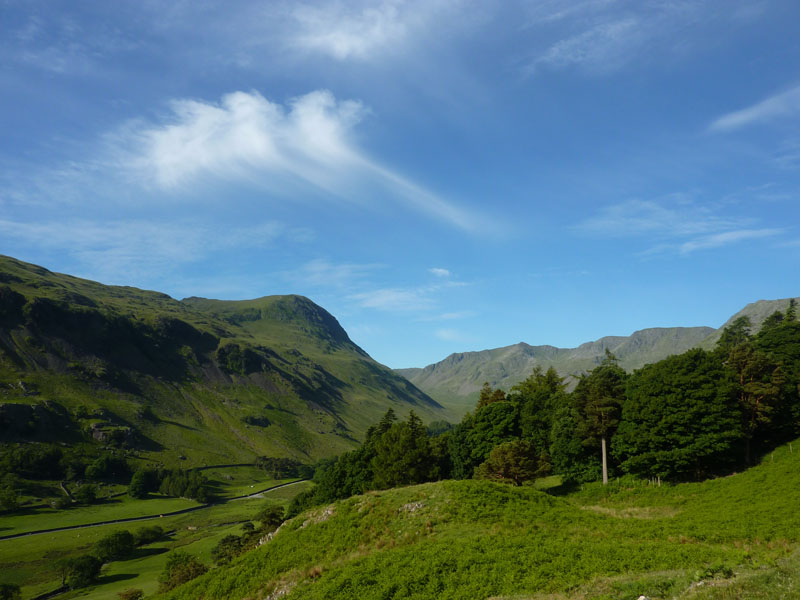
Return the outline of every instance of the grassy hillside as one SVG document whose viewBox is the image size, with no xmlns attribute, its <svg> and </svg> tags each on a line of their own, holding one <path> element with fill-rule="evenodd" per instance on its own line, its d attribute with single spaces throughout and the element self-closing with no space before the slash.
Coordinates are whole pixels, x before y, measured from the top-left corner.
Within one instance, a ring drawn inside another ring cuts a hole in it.
<svg viewBox="0 0 800 600">
<path fill-rule="evenodd" d="M 442 408 L 406 380 L 376 362 L 352 342 L 333 316 L 304 296 L 275 296 L 237 303 L 195 298 L 177 301 L 164 294 L 129 287 L 109 286 L 60 274 L 7 257 L 0 257 L 0 442 L 59 441 L 71 444 L 89 443 L 127 449 L 143 459 L 185 465 L 249 462 L 261 455 L 288 457 L 307 462 L 352 448 L 367 428 L 390 407 L 402 415 L 413 409 L 426 420 L 442 418 Z"/>
<path fill-rule="evenodd" d="M 569 349 L 546 346 L 533 346 L 523 343 L 496 349 L 454 354 L 439 362 L 420 369 L 402 369 L 397 371 L 440 403 L 448 407 L 460 418 L 466 411 L 474 408 L 482 384 L 487 381 L 494 388 L 509 389 L 530 375 L 536 365 L 546 369 L 552 366 L 563 376 L 575 375 L 593 368 L 601 363 L 607 348 L 618 357 L 623 368 L 632 370 L 696 346 L 715 331 L 707 326 L 689 328 L 654 328 L 638 331 L 627 337 L 610 336 Z"/>
<path fill-rule="evenodd" d="M 524 487 L 477 481 L 447 481 L 366 494 L 306 513 L 284 524 L 271 541 L 225 567 L 221 567 L 165 596 L 170 599 L 225 598 L 456 598 L 578 598 L 631 599 L 644 595 L 652 599 L 681 598 L 800 598 L 800 513 L 796 509 L 800 479 L 800 447 L 786 446 L 747 472 L 703 483 L 656 487 L 629 479 L 606 486 L 590 485 L 562 496 Z M 775 585 L 780 585 L 783 595 L 777 595 Z"/>
</svg>

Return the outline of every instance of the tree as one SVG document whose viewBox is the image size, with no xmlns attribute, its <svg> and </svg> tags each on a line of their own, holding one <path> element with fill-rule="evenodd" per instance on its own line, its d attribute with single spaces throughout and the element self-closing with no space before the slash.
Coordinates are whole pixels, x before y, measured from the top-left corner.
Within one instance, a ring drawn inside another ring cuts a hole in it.
<svg viewBox="0 0 800 600">
<path fill-rule="evenodd" d="M 479 395 L 479 400 L 477 404 L 476 411 L 495 402 L 501 402 L 507 399 L 503 390 L 499 389 L 494 390 L 488 382 L 484 382 Z"/>
<path fill-rule="evenodd" d="M 21 600 L 21 590 L 19 585 L 15 584 L 3 583 L 5 584 L 0 584 L 0 600 Z"/>
<path fill-rule="evenodd" d="M 268 501 L 262 507 L 253 517 L 253 520 L 261 522 L 261 530 L 273 530 L 279 526 L 284 520 L 284 511 L 282 507 L 273 503 Z"/>
<path fill-rule="evenodd" d="M 19 506 L 19 497 L 16 491 L 13 487 L 8 486 L 0 488 L 0 510 L 10 512 L 16 510 Z"/>
<path fill-rule="evenodd" d="M 132 475 L 128 490 L 128 494 L 132 497 L 138 499 L 143 499 L 147 497 L 149 492 L 154 491 L 158 488 L 158 477 L 156 472 L 151 470 L 138 470 Z"/>
<path fill-rule="evenodd" d="M 374 442 L 375 455 L 372 460 L 373 484 L 375 488 L 382 489 L 423 482 L 429 479 L 433 465 L 427 431 L 419 417 L 411 410 L 407 422 L 395 423 Z"/>
<path fill-rule="evenodd" d="M 716 354 L 694 349 L 683 354 L 672 356 L 636 371 L 627 380 L 626 395 L 622 408 L 621 420 L 612 444 L 614 454 L 623 470 L 641 476 L 669 479 L 700 479 L 714 473 L 724 472 L 732 465 L 734 453 L 741 438 L 739 411 L 732 387 L 727 381 L 725 369 Z"/>
<path fill-rule="evenodd" d="M 602 474 L 601 461 L 594 449 L 589 447 L 578 433 L 580 419 L 577 409 L 571 400 L 554 406 L 550 436 L 549 454 L 553 472 L 560 475 L 563 483 L 567 484 L 582 483 L 596 481 Z"/>
<path fill-rule="evenodd" d="M 487 460 L 475 469 L 475 479 L 487 479 L 510 482 L 517 486 L 521 485 L 525 481 L 534 479 L 539 471 L 539 467 L 535 455 L 535 447 L 531 442 L 524 440 L 517 440 L 501 444 L 492 450 Z"/>
<path fill-rule="evenodd" d="M 775 311 L 764 320 L 761 327 L 761 331 L 772 329 L 779 326 L 783 324 L 784 320 L 784 314 L 779 311 Z"/>
<path fill-rule="evenodd" d="M 796 313 L 797 309 L 797 302 L 793 297 L 789 302 L 785 315 L 785 320 L 788 322 L 795 322 L 797 319 Z"/>
<path fill-rule="evenodd" d="M 626 373 L 618 364 L 616 357 L 606 348 L 606 356 L 600 365 L 581 378 L 572 396 L 577 410 L 578 422 L 578 433 L 586 445 L 595 446 L 599 440 L 601 454 L 603 483 L 608 484 L 607 442 L 617 428 L 623 398 Z"/>
<path fill-rule="evenodd" d="M 785 321 L 780 327 L 760 331 L 753 342 L 756 349 L 766 354 L 773 363 L 780 366 L 784 380 L 779 397 L 772 404 L 771 422 L 768 429 L 759 433 L 760 437 L 769 436 L 769 444 L 772 445 L 792 439 L 800 435 L 800 321 Z"/>
<path fill-rule="evenodd" d="M 553 422 L 554 408 L 567 402 L 564 380 L 551 366 L 545 373 L 538 364 L 529 377 L 513 387 L 507 399 L 519 406 L 519 426 L 521 438 L 530 441 L 533 445 L 539 468 L 543 473 L 547 471 L 551 462 L 550 455 L 550 434 Z"/>
<path fill-rule="evenodd" d="M 88 465 L 85 469 L 85 477 L 90 480 L 124 480 L 131 469 L 124 458 L 116 457 L 110 454 L 103 454 Z"/>
<path fill-rule="evenodd" d="M 772 412 L 779 397 L 784 378 L 783 371 L 780 366 L 772 362 L 766 354 L 758 350 L 748 341 L 731 348 L 726 365 L 733 375 L 739 407 L 743 422 L 743 433 L 745 441 L 745 463 L 749 465 L 751 461 L 751 442 L 760 430 L 770 425 Z"/>
<path fill-rule="evenodd" d="M 174 550 L 167 558 L 165 567 L 159 577 L 159 594 L 168 591 L 203 574 L 208 570 L 206 566 L 199 562 L 196 558 L 185 552 L 180 550 Z"/>
<path fill-rule="evenodd" d="M 752 323 L 749 317 L 745 316 L 741 316 L 736 319 L 729 325 L 724 328 L 722 333 L 716 344 L 716 350 L 726 357 L 733 348 L 752 339 L 751 333 Z"/>
<path fill-rule="evenodd" d="M 91 484 L 84 484 L 75 491 L 73 495 L 76 501 L 83 504 L 91 504 L 97 501 L 97 489 L 95 485 Z"/>
<path fill-rule="evenodd" d="M 123 559 L 129 557 L 133 552 L 136 546 L 135 538 L 127 529 L 109 534 L 98 541 L 95 545 L 93 550 L 95 555 L 104 562 Z"/>
<path fill-rule="evenodd" d="M 141 546 L 150 544 L 160 539 L 164 534 L 163 529 L 157 525 L 147 526 L 137 529 L 133 535 L 135 546 Z"/>
<path fill-rule="evenodd" d="M 62 584 L 71 589 L 75 589 L 87 586 L 94 582 L 99 575 L 102 565 L 102 561 L 95 556 L 89 555 L 84 555 L 72 558 L 62 559 L 58 564 L 58 569 L 62 578 Z"/>
<path fill-rule="evenodd" d="M 242 541 L 240 537 L 231 534 L 223 537 L 211 551 L 211 556 L 217 566 L 229 563 L 235 557 L 242 552 Z"/>
<path fill-rule="evenodd" d="M 519 408 L 517 404 L 507 401 L 490 403 L 473 414 L 468 413 L 448 438 L 448 446 L 452 462 L 452 476 L 457 479 L 473 477 L 474 469 L 488 458 L 489 454 L 494 447 L 504 442 L 511 441 L 519 437 Z"/>
</svg>

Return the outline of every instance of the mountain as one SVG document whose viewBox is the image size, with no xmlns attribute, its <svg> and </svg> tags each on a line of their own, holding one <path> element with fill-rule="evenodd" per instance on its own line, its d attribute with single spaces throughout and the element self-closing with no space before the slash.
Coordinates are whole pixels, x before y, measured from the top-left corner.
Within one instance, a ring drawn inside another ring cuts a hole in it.
<svg viewBox="0 0 800 600">
<path fill-rule="evenodd" d="M 600 363 L 607 349 L 616 355 L 624 369 L 631 370 L 673 354 L 682 352 L 696 346 L 716 330 L 709 327 L 686 328 L 654 328 L 637 331 L 630 336 L 610 336 L 572 348 L 559 348 L 547 345 L 532 346 L 522 342 L 511 346 L 488 350 L 452 354 L 443 360 L 421 369 L 401 369 L 397 371 L 438 401 L 460 415 L 474 407 L 483 382 L 507 390 L 529 376 L 536 365 L 546 369 L 552 366 L 563 376 L 571 376 L 587 371 Z"/>
<path fill-rule="evenodd" d="M 616 355 L 622 367 L 630 371 L 694 347 L 713 348 L 724 328 L 740 317 L 745 316 L 751 320 L 753 333 L 757 332 L 765 319 L 776 311 L 785 312 L 791 299 L 762 300 L 749 304 L 730 318 L 721 328 L 701 327 L 653 328 L 637 331 L 629 336 L 610 336 L 572 348 L 558 348 L 548 345 L 532 346 L 522 342 L 511 346 L 488 350 L 452 354 L 441 361 L 422 368 L 400 369 L 396 371 L 450 410 L 458 418 L 475 406 L 483 382 L 508 391 L 511 387 L 528 377 L 536 365 L 545 369 L 553 367 L 570 381 L 574 381 L 574 376 L 587 371 L 601 362 L 607 348 Z"/>
<path fill-rule="evenodd" d="M 257 456 L 287 457 L 306 462 L 354 448 L 365 432 L 390 407 L 402 415 L 413 409 L 426 421 L 443 417 L 443 408 L 409 382 L 378 363 L 352 341 L 333 315 L 303 296 L 270 296 L 248 301 L 220 301 L 193 297 L 178 301 L 165 294 L 128 287 L 108 286 L 62 274 L 0 255 L 0 442 L 36 440 L 91 443 L 123 447 L 145 459 L 190 465 L 250 462 Z"/>
<path fill-rule="evenodd" d="M 748 304 L 742 309 L 728 319 L 724 324 L 701 343 L 700 346 L 706 349 L 713 348 L 725 328 L 739 318 L 744 317 L 749 318 L 752 324 L 751 332 L 756 333 L 760 328 L 763 322 L 771 315 L 777 311 L 783 313 L 789 306 L 790 298 L 776 300 L 761 300 Z"/>
</svg>

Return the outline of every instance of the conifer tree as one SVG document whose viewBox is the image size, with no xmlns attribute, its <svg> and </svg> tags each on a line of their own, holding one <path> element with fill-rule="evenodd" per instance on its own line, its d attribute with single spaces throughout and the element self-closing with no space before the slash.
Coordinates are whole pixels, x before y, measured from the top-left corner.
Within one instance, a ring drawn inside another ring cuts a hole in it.
<svg viewBox="0 0 800 600">
<path fill-rule="evenodd" d="M 600 365 L 581 378 L 573 394 L 578 416 L 578 433 L 585 444 L 591 445 L 600 444 L 603 483 L 608 484 L 608 474 L 607 445 L 618 424 L 624 395 L 625 371 L 619 366 L 616 357 L 606 348 L 606 356 Z"/>
</svg>

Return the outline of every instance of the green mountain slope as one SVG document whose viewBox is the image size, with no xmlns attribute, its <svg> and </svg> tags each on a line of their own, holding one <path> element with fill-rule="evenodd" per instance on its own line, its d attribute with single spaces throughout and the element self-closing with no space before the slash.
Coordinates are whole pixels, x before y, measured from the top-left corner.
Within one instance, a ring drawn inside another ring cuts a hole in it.
<svg viewBox="0 0 800 600">
<path fill-rule="evenodd" d="M 530 375 L 535 365 L 546 369 L 552 366 L 563 376 L 577 375 L 599 365 L 607 348 L 618 357 L 623 368 L 631 370 L 695 347 L 716 330 L 709 327 L 686 328 L 654 328 L 638 331 L 627 337 L 609 336 L 568 349 L 545 345 L 533 346 L 523 343 L 496 349 L 453 354 L 441 361 L 421 369 L 402 369 L 396 370 L 425 392 L 460 416 L 475 406 L 480 388 L 485 381 L 494 387 L 507 390 Z"/>
<path fill-rule="evenodd" d="M 482 481 L 446 481 L 365 494 L 305 513 L 285 523 L 263 546 L 165 596 L 171 599 L 221 598 L 336 598 L 455 599 L 472 598 L 627 599 L 645 596 L 652 599 L 681 598 L 767 598 L 779 581 L 787 598 L 796 598 L 800 592 L 800 512 L 796 511 L 797 488 L 800 483 L 800 452 L 790 446 L 779 448 L 766 462 L 741 474 L 702 483 L 658 487 L 628 479 L 605 486 L 590 485 L 566 497 L 554 497 L 530 487 L 518 487 Z"/>
<path fill-rule="evenodd" d="M 197 464 L 247 462 L 260 455 L 291 457 L 306 462 L 350 449 L 390 406 L 401 415 L 413 409 L 426 420 L 442 417 L 442 408 L 405 379 L 376 362 L 352 342 L 333 316 L 306 298 L 298 296 L 278 296 L 235 302 L 190 298 L 179 302 L 164 294 L 129 287 L 109 286 L 61 274 L 7 257 L 0 257 L 0 441 L 85 441 L 129 448 L 143 457 L 168 463 Z"/>
</svg>

